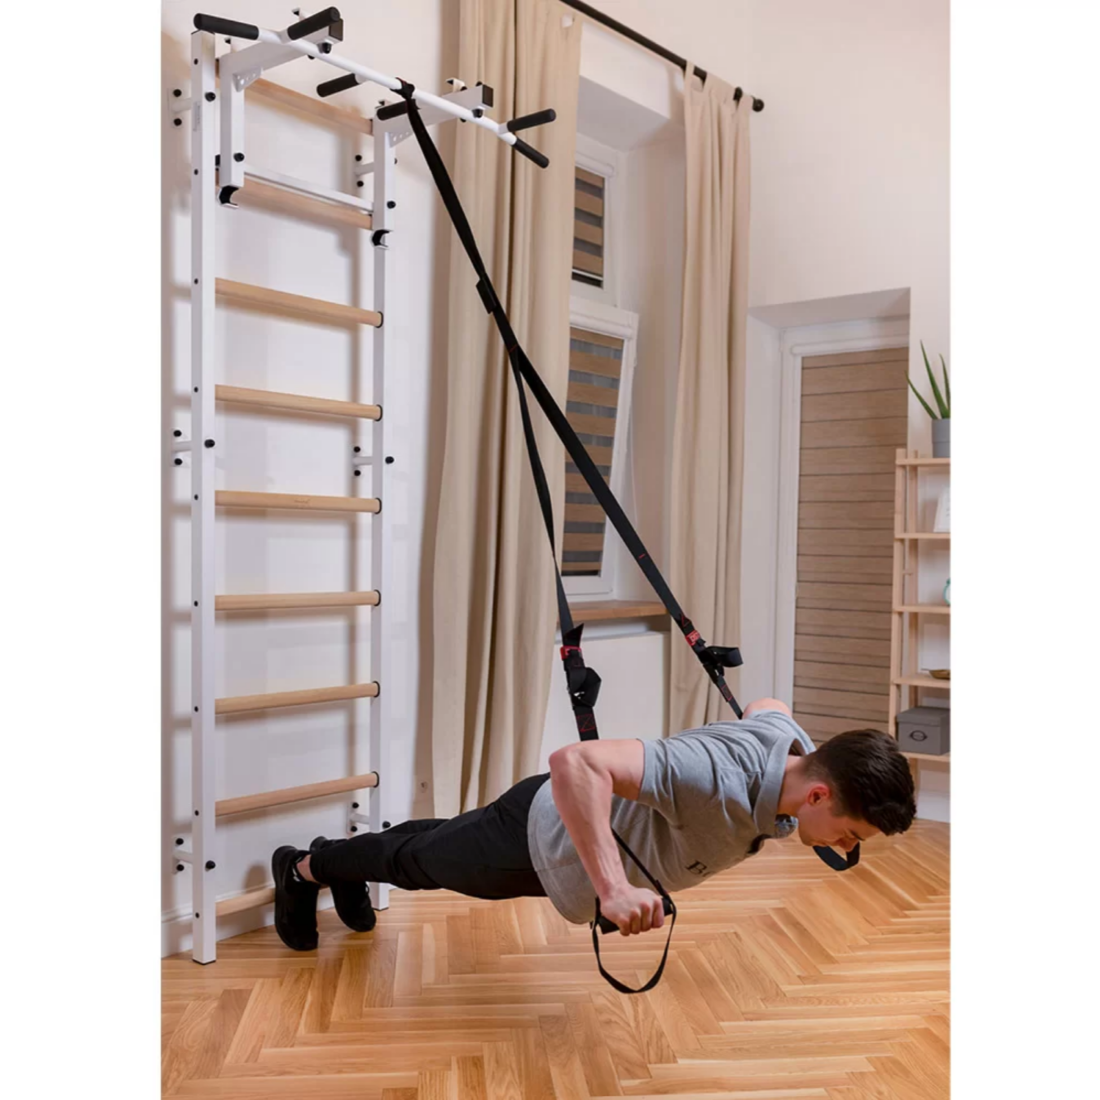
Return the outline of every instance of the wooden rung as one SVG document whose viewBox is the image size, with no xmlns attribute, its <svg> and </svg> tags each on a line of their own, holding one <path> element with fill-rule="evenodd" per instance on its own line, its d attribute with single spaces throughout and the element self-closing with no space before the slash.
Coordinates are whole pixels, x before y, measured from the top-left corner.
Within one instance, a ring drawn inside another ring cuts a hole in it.
<svg viewBox="0 0 1100 1100">
<path fill-rule="evenodd" d="M 911 605 L 900 605 L 894 607 L 895 613 L 936 614 L 945 615 L 949 615 L 951 611 L 950 605 L 918 604 Z"/>
<path fill-rule="evenodd" d="M 216 400 L 224 402 L 245 405 L 379 420 L 382 413 L 381 406 L 270 391 L 218 385 L 214 388 Z"/>
<path fill-rule="evenodd" d="M 244 911 L 254 909 L 273 902 L 275 894 L 274 887 L 265 887 L 230 898 L 216 902 L 216 914 L 218 918 Z"/>
<path fill-rule="evenodd" d="M 215 803 L 215 815 L 221 817 L 308 800 L 334 794 L 351 792 L 378 786 L 378 776 L 376 771 L 346 778 L 299 786 L 252 795 L 222 800 Z"/>
<path fill-rule="evenodd" d="M 329 323 L 346 324 L 363 324 L 379 327 L 382 322 L 382 315 L 377 312 L 230 280 L 218 278 L 215 285 L 216 294 L 224 299 L 255 308 L 290 313 Z"/>
<path fill-rule="evenodd" d="M 284 86 L 264 79 L 257 79 L 248 86 L 246 96 L 255 96 L 294 110 L 313 116 L 330 123 L 352 129 L 370 136 L 373 132 L 372 120 L 349 108 L 337 106 L 295 91 Z"/>
<path fill-rule="evenodd" d="M 370 683 L 324 688 L 222 698 L 215 701 L 215 714 L 233 714 L 268 709 L 356 699 L 377 696 L 379 692 L 378 683 Z"/>
<path fill-rule="evenodd" d="M 368 212 L 349 205 L 324 200 L 248 177 L 244 186 L 233 193 L 232 203 L 240 207 L 273 210 L 304 218 L 336 225 L 368 230 L 372 228 L 372 218 Z"/>
<path fill-rule="evenodd" d="M 221 595 L 215 597 L 215 611 L 280 610 L 307 608 L 327 608 L 366 605 L 375 606 L 379 605 L 380 597 L 378 591 L 360 591 L 354 592 L 304 593 L 273 593 L 249 595 Z"/>
<path fill-rule="evenodd" d="M 275 891 L 273 885 L 253 890 L 237 896 L 221 900 L 216 903 L 216 916 L 220 918 L 240 912 L 257 908 L 273 903 L 275 898 Z M 329 888 L 321 885 L 322 891 Z"/>
<path fill-rule="evenodd" d="M 373 135 L 373 122 L 354 109 L 327 103 L 263 78 L 254 81 L 248 85 L 246 96 L 261 98 L 299 112 L 311 115 L 323 121 L 355 130 L 366 135 Z M 220 77 L 220 59 L 215 61 L 215 74 Z"/>
<path fill-rule="evenodd" d="M 245 508 L 376 513 L 380 511 L 380 501 L 376 498 L 339 497 L 221 490 L 215 492 L 216 506 Z"/>
</svg>

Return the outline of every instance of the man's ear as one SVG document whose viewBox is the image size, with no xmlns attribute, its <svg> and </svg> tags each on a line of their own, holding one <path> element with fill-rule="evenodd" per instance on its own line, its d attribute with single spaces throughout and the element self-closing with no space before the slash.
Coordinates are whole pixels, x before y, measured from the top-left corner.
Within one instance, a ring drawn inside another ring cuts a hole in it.
<svg viewBox="0 0 1100 1100">
<path fill-rule="evenodd" d="M 817 806 L 831 799 L 831 791 L 827 784 L 821 783 L 816 783 L 806 792 L 805 801 L 812 806 Z"/>
</svg>

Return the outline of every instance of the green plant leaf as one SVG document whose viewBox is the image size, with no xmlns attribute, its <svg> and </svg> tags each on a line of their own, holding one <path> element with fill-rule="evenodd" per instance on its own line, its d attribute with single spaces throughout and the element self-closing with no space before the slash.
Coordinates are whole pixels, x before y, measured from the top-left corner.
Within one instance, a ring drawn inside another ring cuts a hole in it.
<svg viewBox="0 0 1100 1100">
<path fill-rule="evenodd" d="M 947 368 L 942 353 L 940 355 L 943 372 L 944 382 L 944 389 L 948 410 L 950 410 L 951 400 L 950 386 Z"/>
<path fill-rule="evenodd" d="M 931 408 L 916 388 L 911 379 L 908 379 L 909 385 L 915 395 L 932 420 L 939 419 L 936 414 Z"/>
<path fill-rule="evenodd" d="M 930 366 L 924 347 L 923 342 L 921 342 L 921 348 L 927 373 L 932 389 L 933 394 L 940 411 L 940 418 L 949 418 L 949 411 L 944 401 L 933 373 Z"/>
</svg>

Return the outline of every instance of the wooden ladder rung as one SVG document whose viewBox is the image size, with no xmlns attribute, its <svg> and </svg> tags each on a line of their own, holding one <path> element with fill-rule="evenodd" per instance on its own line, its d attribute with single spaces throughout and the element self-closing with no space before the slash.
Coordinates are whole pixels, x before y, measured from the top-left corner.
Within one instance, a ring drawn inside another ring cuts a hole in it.
<svg viewBox="0 0 1100 1100">
<path fill-rule="evenodd" d="M 341 126 L 368 135 L 373 134 L 373 121 L 352 108 L 338 106 L 293 90 L 280 84 L 262 78 L 254 81 L 247 87 L 246 98 L 257 97 L 296 111 L 310 115 L 328 123 Z M 216 72 L 220 69 L 216 60 Z"/>
<path fill-rule="evenodd" d="M 254 909 L 273 902 L 275 894 L 274 886 L 249 891 L 237 896 L 216 902 L 216 913 L 218 918 L 244 911 Z"/>
<path fill-rule="evenodd" d="M 352 417 L 379 420 L 382 413 L 381 406 L 271 391 L 218 385 L 214 388 L 216 400 L 227 403 Z"/>
<path fill-rule="evenodd" d="M 380 595 L 376 590 L 368 591 L 313 593 L 272 593 L 245 595 L 220 595 L 215 597 L 215 611 L 278 610 L 309 608 L 326 608 L 368 605 L 377 606 L 380 601 Z"/>
<path fill-rule="evenodd" d="M 240 912 L 262 907 L 273 903 L 275 899 L 275 891 L 273 886 L 268 886 L 249 891 L 234 897 L 221 900 L 216 903 L 216 916 L 220 918 Z M 320 890 L 327 890 L 327 886 L 322 885 Z"/>
<path fill-rule="evenodd" d="M 309 800 L 335 794 L 346 793 L 378 786 L 378 776 L 376 771 L 340 779 L 327 781 L 217 801 L 215 805 L 215 816 L 221 817 Z"/>
<path fill-rule="evenodd" d="M 356 699 L 377 696 L 379 692 L 378 683 L 373 682 L 343 686 L 222 698 L 215 700 L 215 714 L 222 715 L 277 708 Z"/>
<path fill-rule="evenodd" d="M 224 299 L 256 308 L 305 316 L 322 322 L 341 324 L 363 324 L 379 327 L 382 322 L 382 314 L 373 311 L 275 290 L 270 288 L 218 278 L 215 284 L 216 294 Z"/>
<path fill-rule="evenodd" d="M 380 501 L 376 498 L 340 497 L 220 490 L 215 492 L 215 505 L 222 507 L 319 511 L 358 512 L 376 513 L 380 511 Z"/>
<path fill-rule="evenodd" d="M 304 218 L 336 225 L 368 230 L 372 228 L 372 218 L 370 213 L 352 206 L 326 200 L 297 192 L 249 177 L 243 186 L 233 193 L 231 203 L 240 207 L 273 210 Z"/>
</svg>

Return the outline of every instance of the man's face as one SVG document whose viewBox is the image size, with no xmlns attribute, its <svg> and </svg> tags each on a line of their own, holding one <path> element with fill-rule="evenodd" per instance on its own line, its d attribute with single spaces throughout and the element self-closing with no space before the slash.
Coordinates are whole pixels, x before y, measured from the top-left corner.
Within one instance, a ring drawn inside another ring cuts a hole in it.
<svg viewBox="0 0 1100 1100">
<path fill-rule="evenodd" d="M 877 828 L 858 818 L 834 814 L 834 802 L 828 787 L 822 783 L 813 787 L 807 794 L 806 800 L 797 812 L 799 838 L 804 845 L 833 847 L 848 853 L 859 843 L 880 832 Z"/>
</svg>

